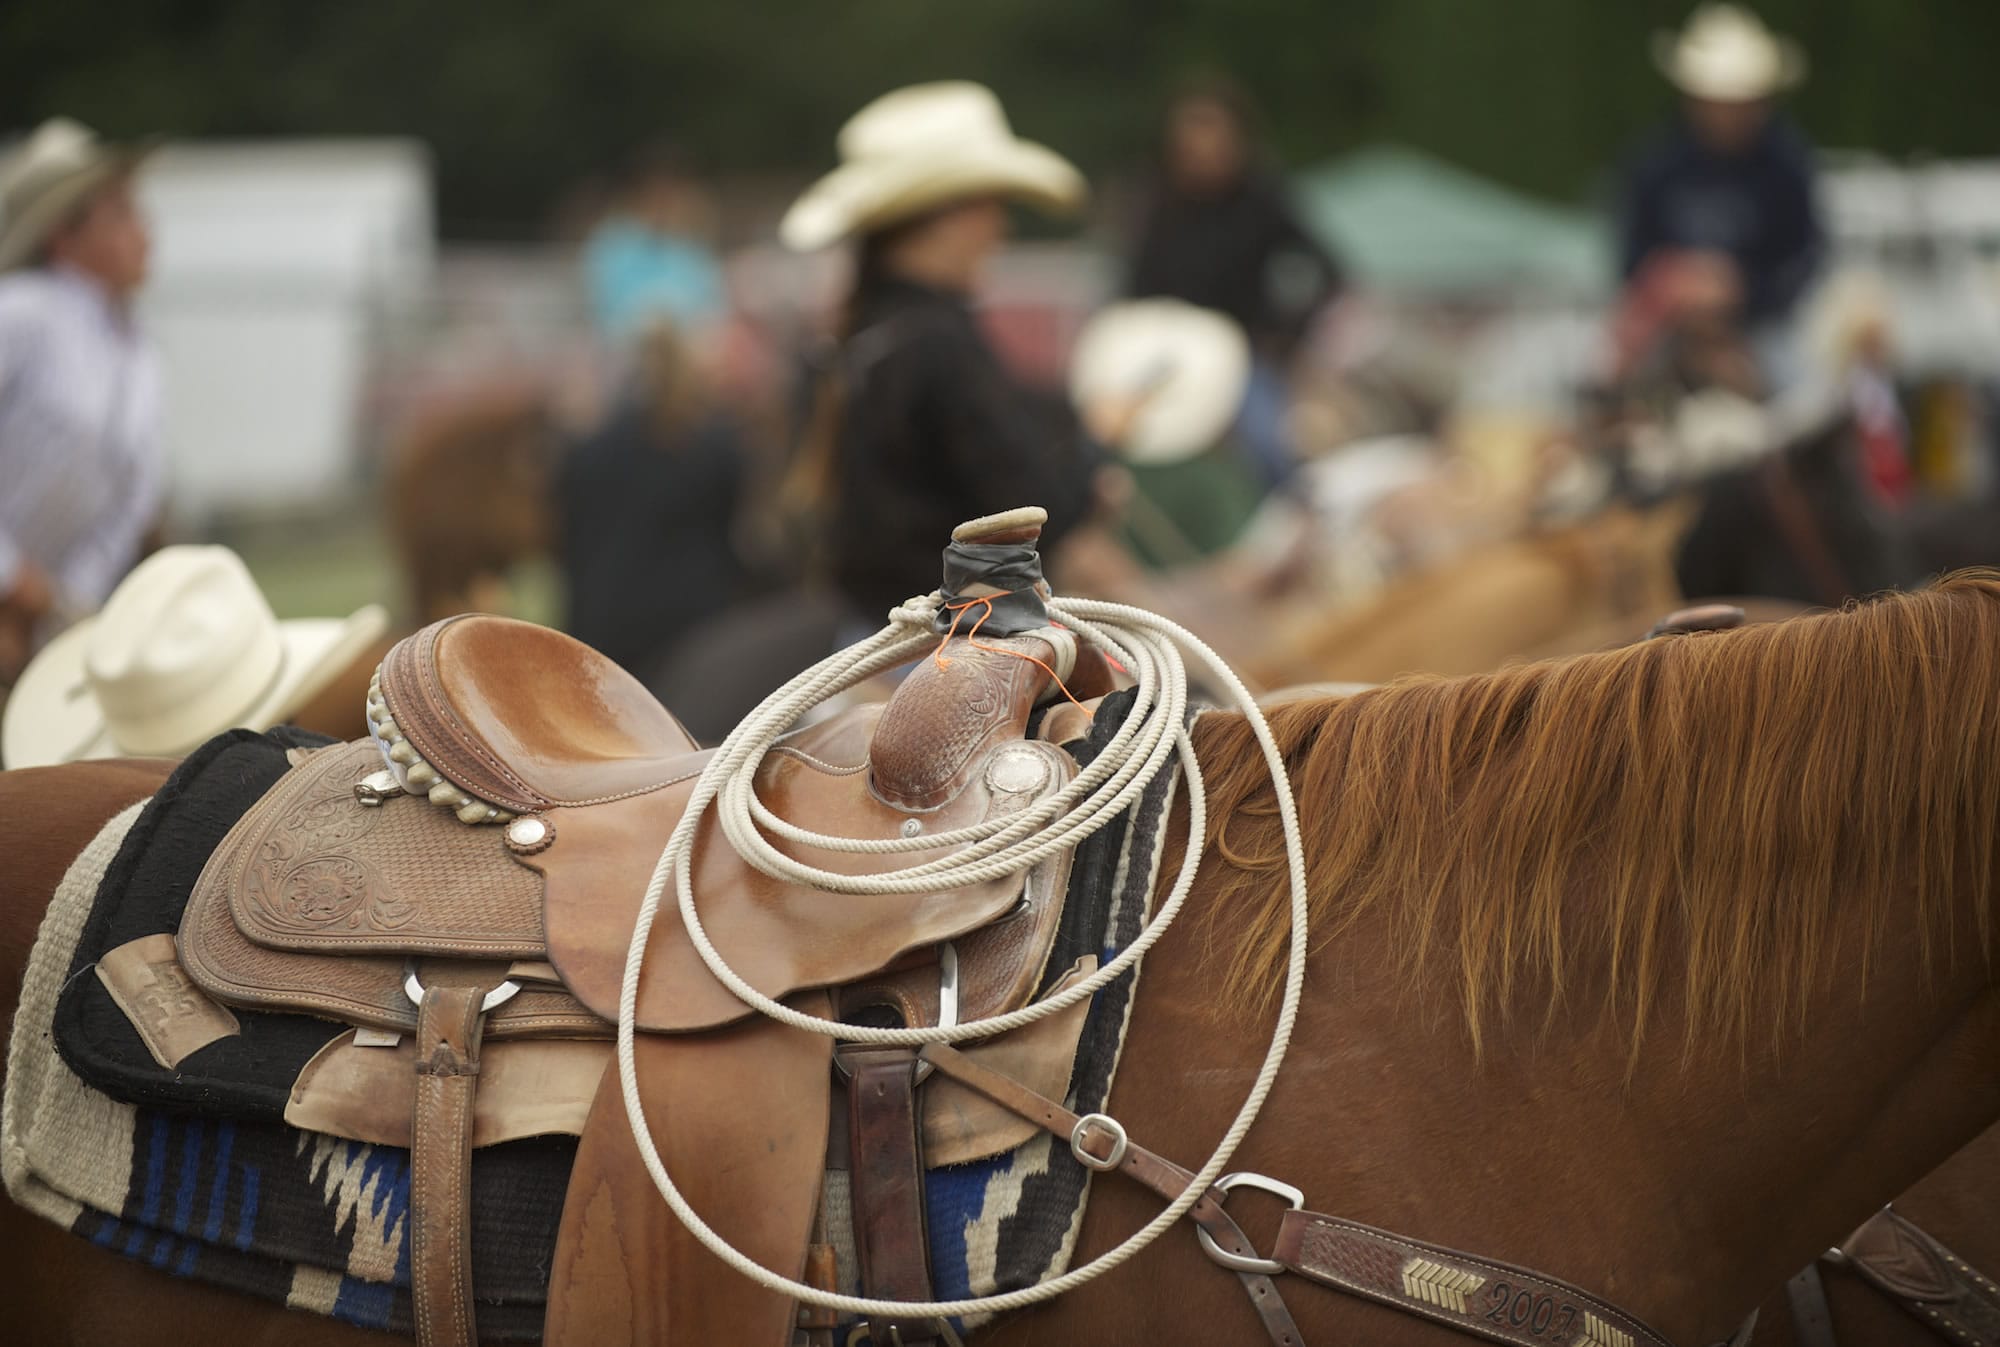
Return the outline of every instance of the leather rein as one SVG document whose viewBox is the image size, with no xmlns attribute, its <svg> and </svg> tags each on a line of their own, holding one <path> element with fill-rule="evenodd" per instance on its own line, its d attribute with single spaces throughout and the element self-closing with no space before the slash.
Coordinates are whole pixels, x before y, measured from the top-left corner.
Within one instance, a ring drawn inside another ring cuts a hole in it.
<svg viewBox="0 0 2000 1347">
<path fill-rule="evenodd" d="M 1517 1266 L 1466 1254 L 1304 1208 L 1304 1195 L 1291 1186 L 1258 1174 L 1234 1173 L 1219 1178 L 1188 1211 L 1207 1255 L 1240 1278 L 1271 1341 L 1278 1347 L 1304 1347 L 1304 1340 L 1273 1279 L 1287 1272 L 1480 1338 L 1517 1347 L 1672 1347 L 1668 1340 L 1639 1319 L 1571 1284 Z M 1076 1159 L 1095 1172 L 1121 1172 L 1169 1200 L 1180 1197 L 1196 1177 L 1192 1172 L 1133 1141 L 1119 1122 L 1100 1112 L 1082 1116 L 941 1043 L 930 1043 L 917 1056 L 935 1070 L 1068 1142 Z M 1288 1201 L 1270 1257 L 1259 1256 L 1244 1231 L 1224 1208 L 1229 1192 L 1246 1186 L 1278 1196 Z M 1726 1347 L 1747 1347 L 1757 1316 L 1753 1312 Z"/>
<path fill-rule="evenodd" d="M 1791 1279 L 1786 1288 L 1796 1339 L 1801 1347 L 1839 1347 L 1820 1266 L 1850 1271 L 1933 1331 L 1940 1339 L 1965 1347 L 2000 1347 L 2000 1285 L 1980 1273 L 1954 1252 L 1890 1207 L 1884 1207 L 1846 1239 Z"/>
</svg>

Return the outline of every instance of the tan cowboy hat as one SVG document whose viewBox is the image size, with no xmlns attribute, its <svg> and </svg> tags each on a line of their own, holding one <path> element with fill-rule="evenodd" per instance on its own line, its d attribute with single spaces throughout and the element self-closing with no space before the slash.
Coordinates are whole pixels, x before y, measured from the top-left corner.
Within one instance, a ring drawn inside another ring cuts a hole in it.
<svg viewBox="0 0 2000 1347">
<path fill-rule="evenodd" d="M 122 755 L 178 757 L 232 726 L 265 730 L 308 701 L 381 637 L 389 622 L 386 610 L 372 603 L 343 619 L 277 620 L 241 558 L 224 546 L 172 546 L 151 555 L 124 579 L 98 614 L 62 632 L 35 657 L 13 688 L 0 721 L 0 761 L 12 768 Z"/>
<path fill-rule="evenodd" d="M 85 126 L 69 118 L 57 117 L 45 121 L 0 166 L 0 272 L 28 265 L 51 233 L 97 190 L 134 167 L 158 145 L 155 141 L 132 145 L 110 145 Z"/>
<path fill-rule="evenodd" d="M 992 194 L 1022 201 L 1053 212 L 1071 211 L 1081 204 L 1088 188 L 1075 166 L 1046 147 L 1015 137 L 997 97 L 982 85 L 957 80 L 909 86 L 881 96 L 850 118 L 837 135 L 840 166 L 814 184 L 794 203 L 780 223 L 780 237 L 789 248 L 807 252 L 959 200 Z"/>
<path fill-rule="evenodd" d="M 1708 3 L 1694 10 L 1681 33 L 1657 32 L 1653 44 L 1655 62 L 1671 83 L 1693 97 L 1722 102 L 1741 102 L 1761 99 L 1799 84 L 1806 74 L 1806 58 L 1794 41 L 1773 34 L 1757 15 L 1729 3 Z"/>
<path fill-rule="evenodd" d="M 1081 331 L 1071 362 L 1070 392 L 1079 409 L 1107 400 L 1139 399 L 1141 403 L 1118 451 L 1134 463 L 1168 463 L 1193 457 L 1215 446 L 1236 419 L 1250 380 L 1250 350 L 1243 329 L 1229 316 L 1172 299 L 1158 298 L 1113 304 L 1096 314 Z"/>
</svg>

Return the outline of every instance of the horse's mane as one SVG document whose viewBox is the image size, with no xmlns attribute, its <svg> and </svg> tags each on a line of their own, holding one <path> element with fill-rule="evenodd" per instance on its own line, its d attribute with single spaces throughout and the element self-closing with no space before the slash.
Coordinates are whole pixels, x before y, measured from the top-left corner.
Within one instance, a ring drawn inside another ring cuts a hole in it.
<svg viewBox="0 0 2000 1347">
<path fill-rule="evenodd" d="M 1674 639 L 1464 679 L 1414 677 L 1351 697 L 1281 704 L 1268 717 L 1288 764 L 1305 828 L 1315 944 L 1338 939 L 1363 916 L 1381 911 L 1410 984 L 1452 991 L 1478 1043 L 1484 1022 L 1535 993 L 1549 1014 L 1590 983 L 1630 1025 L 1634 1053 L 1660 995 L 1684 999 L 1690 1035 L 1794 1024 L 1839 935 L 1860 931 L 1863 960 L 1891 925 L 1917 926 L 1927 955 L 1944 939 L 1957 885 L 1976 895 L 1981 949 L 1989 949 L 1994 830 L 2000 814 L 2000 572 L 1970 572 L 1925 591 L 1780 624 Z M 1237 1004 L 1254 1003 L 1277 987 L 1289 925 L 1282 847 L 1262 758 L 1241 716 L 1211 714 L 1195 726 L 1209 800 L 1218 945 L 1235 951 L 1229 985 Z"/>
</svg>

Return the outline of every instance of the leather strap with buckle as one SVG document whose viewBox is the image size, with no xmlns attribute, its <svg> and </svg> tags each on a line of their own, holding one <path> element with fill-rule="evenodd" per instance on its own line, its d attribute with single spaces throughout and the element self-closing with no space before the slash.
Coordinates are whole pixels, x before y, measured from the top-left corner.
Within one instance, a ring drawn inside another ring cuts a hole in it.
<svg viewBox="0 0 2000 1347">
<path fill-rule="evenodd" d="M 1222 1177 L 1187 1213 L 1203 1234 L 1203 1248 L 1242 1279 L 1269 1336 L 1281 1347 L 1300 1347 L 1303 1340 L 1270 1277 L 1288 1271 L 1470 1334 L 1515 1347 L 1544 1347 L 1551 1342 L 1595 1342 L 1672 1347 L 1662 1335 L 1614 1306 L 1562 1281 L 1304 1209 L 1302 1193 L 1259 1175 L 1236 1174 Z M 1080 1160 L 1095 1170 L 1124 1172 L 1170 1200 L 1184 1193 L 1195 1175 L 1132 1141 L 1120 1124 L 1102 1114 L 1081 1116 L 941 1044 L 929 1044 L 919 1055 L 942 1073 L 1068 1140 Z M 1283 1196 L 1289 1202 L 1272 1256 L 1261 1258 L 1222 1205 L 1229 1191 L 1248 1185 Z"/>
<path fill-rule="evenodd" d="M 1949 1341 L 1971 1347 L 2000 1347 L 2000 1286 L 1983 1276 L 1947 1247 L 1887 1206 L 1856 1230 L 1839 1248 L 1840 1261 Z"/>
</svg>

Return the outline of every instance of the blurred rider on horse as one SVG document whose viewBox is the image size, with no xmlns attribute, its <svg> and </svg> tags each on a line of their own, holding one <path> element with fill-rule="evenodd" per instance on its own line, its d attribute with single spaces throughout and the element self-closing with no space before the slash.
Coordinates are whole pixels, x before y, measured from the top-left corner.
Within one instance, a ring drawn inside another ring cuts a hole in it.
<svg viewBox="0 0 2000 1347">
<path fill-rule="evenodd" d="M 1680 117 L 1635 156 L 1624 171 L 1618 222 L 1620 258 L 1626 293 L 1614 334 L 1619 372 L 1627 375 L 1657 347 L 1692 334 L 1700 363 L 1714 367 L 1705 381 L 1734 387 L 1752 381 L 1775 387 L 1792 381 L 1791 320 L 1822 262 L 1826 235 L 1814 200 L 1812 150 L 1803 136 L 1774 106 L 1774 98 L 1803 79 L 1806 61 L 1793 43 L 1772 33 L 1754 14 L 1724 2 L 1698 7 L 1681 33 L 1656 38 L 1655 62 L 1683 97 Z M 1745 343 L 1760 370 L 1716 353 L 1727 345 L 1743 352 Z"/>
</svg>

